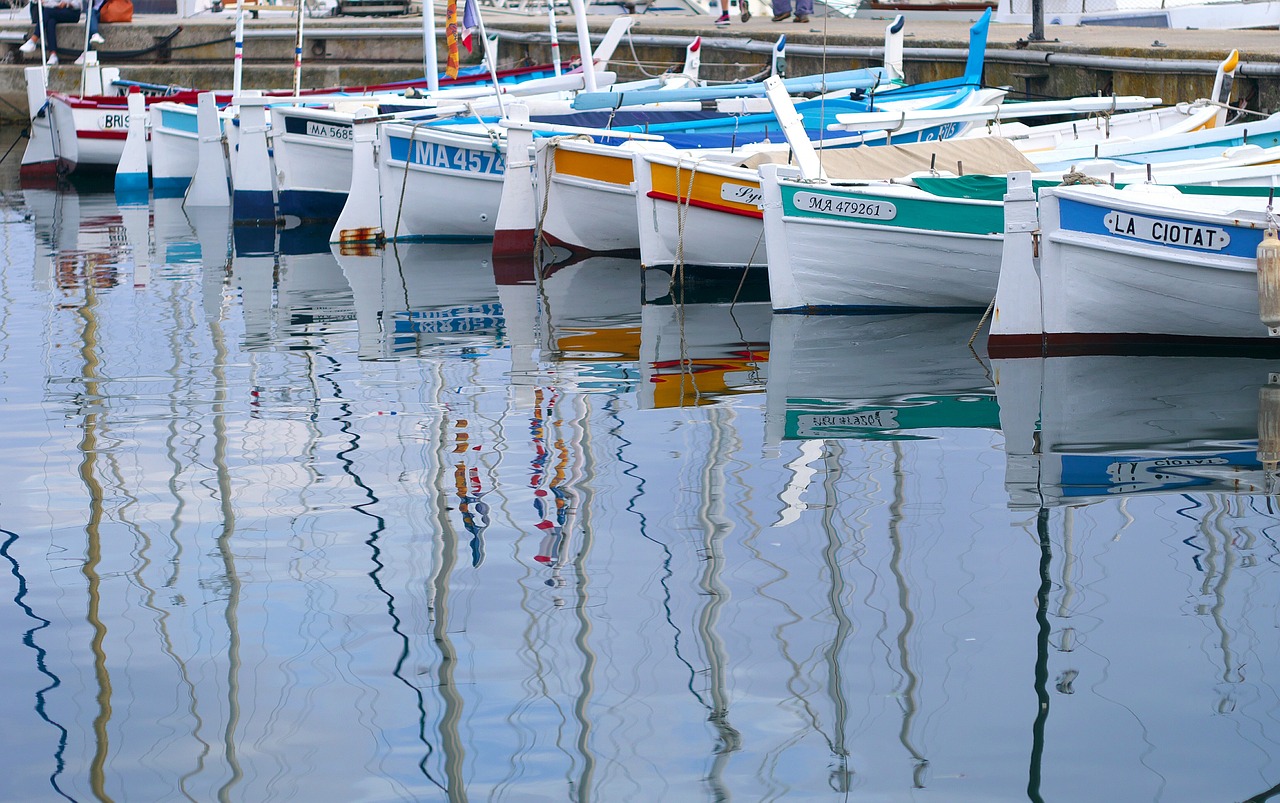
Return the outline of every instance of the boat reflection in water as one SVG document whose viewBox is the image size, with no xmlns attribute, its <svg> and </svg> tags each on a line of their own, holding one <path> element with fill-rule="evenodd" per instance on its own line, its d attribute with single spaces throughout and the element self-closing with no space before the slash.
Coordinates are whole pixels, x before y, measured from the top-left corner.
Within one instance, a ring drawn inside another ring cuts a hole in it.
<svg viewBox="0 0 1280 803">
<path fill-rule="evenodd" d="M 640 379 L 637 365 L 640 341 L 641 270 L 636 259 L 595 256 L 536 268 L 531 260 L 500 263 L 494 270 L 508 323 L 513 365 L 512 381 L 520 386 L 550 382 L 585 392 L 607 391 L 630 392 Z"/>
<path fill-rule="evenodd" d="M 749 271 L 746 279 L 737 271 L 715 271 L 696 276 L 650 269 L 645 272 L 645 301 L 641 313 L 641 404 L 648 409 L 710 404 L 733 395 L 759 393 L 763 388 L 769 361 L 769 323 L 772 312 L 767 295 L 767 283 L 759 270 Z"/>
<path fill-rule="evenodd" d="M 1112 497 L 1153 493 L 1192 492 L 1262 493 L 1267 487 L 1258 453 L 1260 415 L 1280 416 L 1280 409 L 1259 407 L 1260 392 L 1272 372 L 1280 369 L 1280 361 L 1223 355 L 1201 356 L 1100 355 L 994 361 L 993 370 L 1005 434 L 1008 463 L 1007 485 L 1012 507 L 1048 507 L 1085 503 Z"/>
<path fill-rule="evenodd" d="M 502 344 L 504 336 L 503 310 L 495 287 L 490 256 L 491 247 L 486 244 L 439 244 L 399 243 L 377 249 L 333 246 L 332 253 L 352 290 L 359 333 L 359 354 L 362 359 L 389 359 L 428 355 L 434 349 L 488 348 Z"/>
<path fill-rule="evenodd" d="M 933 437 L 929 431 L 956 428 L 998 429 L 1000 422 L 989 370 L 983 359 L 968 344 L 980 320 L 975 315 L 952 313 L 816 315 L 774 315 L 769 340 L 774 366 L 768 382 L 768 436 L 770 441 L 824 438 L 897 438 Z"/>
<path fill-rule="evenodd" d="M 1176 772 L 1175 759 L 1165 751 L 1177 729 L 1194 726 L 1207 742 L 1233 739 L 1239 728 L 1253 730 L 1249 701 L 1275 703 L 1276 687 L 1267 670 L 1277 658 L 1276 641 L 1257 627 L 1273 615 L 1277 599 L 1266 565 L 1279 557 L 1273 540 L 1275 476 L 1259 459 L 1259 432 L 1280 433 L 1280 395 L 1266 386 L 1280 362 L 1229 355 L 1132 355 L 995 360 L 993 367 L 1007 454 L 1006 484 L 1011 509 L 1034 511 L 1034 532 L 1041 549 L 1036 687 L 1041 704 L 1033 731 L 1040 749 L 1032 765 L 1033 790 L 1053 783 L 1050 752 L 1055 732 L 1088 726 L 1099 739 L 1087 752 L 1119 800 L 1147 795 L 1148 782 L 1121 769 L 1140 757 L 1153 774 Z M 1156 673 L 1181 694 L 1149 694 L 1141 685 Z M 1185 800 L 1214 795 L 1211 785 L 1190 778 Z M 1265 780 L 1254 789 L 1258 801 L 1273 796 L 1278 789 Z M 1118 627 L 1115 609 L 1133 612 L 1133 627 Z M 1241 758 L 1228 752 L 1221 758 L 1233 764 Z"/>
<path fill-rule="evenodd" d="M 11 799 L 802 799 L 1167 800 L 1248 799 L 1280 780 L 1275 612 L 1280 602 L 1276 517 L 1257 455 L 1258 427 L 1276 428 L 1258 390 L 1275 368 L 1263 361 L 1089 358 L 988 362 L 969 348 L 977 315 L 777 316 L 737 278 L 713 287 L 604 257 L 519 275 L 493 263 L 487 246 L 408 244 L 344 253 L 300 230 L 235 229 L 213 210 L 117 208 L 112 197 L 32 192 L 0 232 L 0 385 L 8 423 L 0 443 L 12 481 L 0 485 L 0 562 L 7 580 L 0 641 L 10 738 L 0 761 Z"/>
</svg>

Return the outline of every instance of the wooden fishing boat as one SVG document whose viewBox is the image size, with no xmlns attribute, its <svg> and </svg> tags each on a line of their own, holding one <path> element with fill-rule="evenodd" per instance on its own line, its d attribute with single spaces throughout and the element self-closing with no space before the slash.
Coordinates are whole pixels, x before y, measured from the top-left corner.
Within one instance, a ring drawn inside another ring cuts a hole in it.
<svg viewBox="0 0 1280 803">
<path fill-rule="evenodd" d="M 544 139 L 536 140 L 533 173 L 536 182 L 537 228 L 547 243 L 573 253 L 643 252 L 647 231 L 657 228 L 668 234 L 676 229 L 636 206 L 640 188 L 658 198 L 675 198 L 676 192 L 664 176 L 652 179 L 662 187 L 656 191 L 644 184 L 649 159 L 678 167 L 687 159 L 695 173 L 702 164 L 711 172 L 759 152 L 787 153 L 777 118 L 772 113 L 731 118 L 740 141 L 729 147 L 682 148 L 692 143 L 723 144 L 723 132 L 704 139 L 691 132 L 705 132 L 710 126 L 691 128 L 678 124 L 645 126 L 644 131 L 662 136 L 664 143 L 617 146 L 611 141 Z M 904 111 L 928 108 L 951 110 L 997 101 L 1005 92 L 979 87 L 985 48 L 985 20 L 971 29 L 971 54 L 963 77 L 921 85 L 886 89 L 858 101 L 825 97 L 796 104 L 807 128 L 830 149 L 887 141 L 884 130 L 828 135 L 824 125 L 850 107 Z M 902 141 L 949 137 L 965 129 L 943 122 L 929 121 L 902 127 L 895 135 Z M 701 236 L 731 250 L 758 243 L 758 229 L 740 237 L 730 220 L 723 229 L 700 229 Z M 718 184 L 687 206 L 698 207 L 695 216 L 702 216 L 707 202 L 758 216 L 752 204 L 722 197 Z M 901 51 L 901 22 L 886 27 L 886 54 Z M 729 87 L 735 96 L 719 101 L 727 105 L 765 89 L 758 87 Z M 801 89 L 794 79 L 781 80 L 775 75 L 773 80 L 789 94 Z M 883 68 L 889 75 L 899 75 L 902 65 L 891 55 Z M 591 95 L 575 99 L 576 106 L 594 105 Z M 656 259 L 646 265 L 671 265 L 671 259 Z M 802 79 L 824 85 L 825 77 Z M 755 125 L 759 136 L 748 134 Z"/>
<path fill-rule="evenodd" d="M 1011 175 L 1006 205 L 1006 233 L 989 347 L 992 353 L 1011 356 L 1106 351 L 1149 345 L 1225 345 L 1280 349 L 1280 340 L 1269 339 L 1269 326 L 1262 321 L 1259 297 L 1258 248 L 1268 224 L 1274 224 L 1267 198 L 1224 195 L 1187 195 L 1172 187 L 1141 184 L 1119 189 L 1107 185 L 1050 187 L 1040 191 L 1038 205 L 1027 174 Z"/>
<path fill-rule="evenodd" d="M 491 89 L 488 94 L 440 92 L 429 101 L 404 101 L 398 104 L 391 97 L 372 104 L 358 99 L 321 105 L 274 105 L 270 111 L 278 189 L 279 212 L 283 216 L 294 216 L 306 220 L 334 220 L 340 215 L 350 190 L 352 170 L 351 154 L 353 121 L 356 114 L 363 111 L 414 118 L 415 125 L 432 106 L 442 110 L 454 108 L 468 116 L 495 119 L 502 108 Z M 525 98 L 527 103 L 536 103 L 545 115 L 567 120 L 574 115 L 568 99 L 585 86 L 582 74 L 573 71 L 560 77 L 535 79 L 506 87 L 501 96 L 506 99 Z M 621 17 L 615 21 L 598 49 L 596 82 L 600 87 L 612 84 L 606 61 L 630 26 L 631 18 Z M 690 46 L 683 72 L 644 82 L 645 86 L 680 85 L 696 82 L 701 38 L 696 38 Z"/>
<path fill-rule="evenodd" d="M 48 100 L 30 107 L 34 111 L 50 105 L 59 119 L 71 119 L 75 137 L 33 139 L 28 145 L 29 156 L 24 159 L 24 176 L 34 176 L 58 168 L 65 174 L 74 170 L 113 171 L 118 164 L 126 136 L 127 93 L 142 91 L 148 106 L 157 103 L 170 104 L 165 114 L 153 117 L 170 137 L 165 146 L 193 150 L 195 106 L 201 90 L 176 86 L 147 84 L 120 79 L 120 69 L 98 65 L 95 54 L 91 52 L 82 68 L 84 77 L 79 95 L 44 90 L 44 73 L 27 72 L 28 93 L 46 96 Z M 493 81 L 505 86 L 557 75 L 580 68 L 579 60 L 562 64 L 522 65 L 502 70 L 473 66 L 462 69 L 456 77 L 442 76 L 433 81 L 426 78 L 369 85 L 303 89 L 281 89 L 262 92 L 269 97 L 313 97 L 333 95 L 383 96 L 387 95 L 418 96 L 433 82 L 447 95 L 474 97 L 493 93 Z M 623 20 L 613 25 L 594 55 L 598 63 L 606 63 L 631 21 Z M 163 175 L 166 192 L 185 176 L 167 172 Z M 173 156 L 168 164 L 174 169 L 191 161 L 192 154 Z M 231 103 L 233 91 L 215 92 L 219 107 Z M 189 118 L 183 118 L 179 106 L 189 107 Z M 38 77 L 38 90 L 31 89 Z M 50 150 L 55 157 L 43 157 Z M 495 49 L 496 41 L 487 46 Z"/>
<path fill-rule="evenodd" d="M 760 155 L 738 161 L 691 154 L 672 155 L 650 149 L 635 161 L 641 260 L 647 266 L 669 265 L 678 259 L 689 266 L 732 267 L 763 263 L 765 252 L 759 208 L 760 188 L 757 168 L 767 159 Z M 1109 142 L 1162 142 L 1158 132 L 1166 126 L 1171 134 L 1221 125 L 1232 74 L 1238 66 L 1238 54 L 1233 52 L 1220 66 L 1211 96 L 1219 101 L 1205 100 L 1140 111 L 1122 111 L 1142 104 L 1141 98 L 1113 98 L 1110 109 L 1095 99 L 1083 98 L 1065 101 L 903 112 L 901 122 L 878 121 L 875 114 L 837 115 L 840 127 L 856 131 L 872 125 L 893 124 L 900 128 L 910 120 L 921 129 L 937 132 L 928 126 L 949 126 L 957 138 L 1001 136 L 1032 157 L 1055 143 L 1080 148 L 1087 142 L 1098 144 Z M 982 174 L 1009 166 L 1005 163 L 982 162 L 978 150 L 967 160 L 963 152 L 930 147 L 930 162 L 900 165 L 898 169 L 915 171 L 909 183 L 931 181 L 930 192 L 975 198 L 969 186 L 934 175 L 975 174 L 974 182 L 986 179 Z M 874 157 L 844 165 L 840 156 L 823 157 L 827 175 L 853 180 L 898 178 L 890 164 L 877 164 Z M 1022 120 L 1053 113 L 1090 114 L 1063 122 L 1029 126 Z M 985 199 L 998 202 L 1004 193 L 1001 185 L 998 193 Z M 1061 181 L 1061 172 L 1051 176 L 1054 183 Z M 1125 169 L 1108 162 L 1112 172 Z M 799 132 L 788 132 L 788 137 L 800 137 Z M 962 128 L 973 124 L 972 133 Z"/>
</svg>

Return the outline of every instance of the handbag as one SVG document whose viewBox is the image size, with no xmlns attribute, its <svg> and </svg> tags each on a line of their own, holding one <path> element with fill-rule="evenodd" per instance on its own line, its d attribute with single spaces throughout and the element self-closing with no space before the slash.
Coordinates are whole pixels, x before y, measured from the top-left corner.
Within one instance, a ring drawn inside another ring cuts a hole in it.
<svg viewBox="0 0 1280 803">
<path fill-rule="evenodd" d="M 99 23 L 126 23 L 132 21 L 133 11 L 133 3 L 129 0 L 105 0 L 99 9 Z"/>
</svg>

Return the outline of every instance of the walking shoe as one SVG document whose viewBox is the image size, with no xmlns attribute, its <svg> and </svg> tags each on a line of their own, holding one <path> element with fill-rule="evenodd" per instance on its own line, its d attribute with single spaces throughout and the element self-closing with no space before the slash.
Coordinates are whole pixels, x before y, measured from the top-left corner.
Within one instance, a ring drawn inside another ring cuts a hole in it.
<svg viewBox="0 0 1280 803">
<path fill-rule="evenodd" d="M 46 63 L 49 66 L 55 66 L 59 64 L 59 59 L 56 52 L 50 54 Z"/>
<path fill-rule="evenodd" d="M 803 15 L 799 15 L 794 18 L 793 23 L 808 23 L 811 19 L 807 16 Z"/>
<path fill-rule="evenodd" d="M 727 26 L 730 22 L 729 14 L 725 11 L 715 22 L 716 25 L 721 26 Z"/>
<path fill-rule="evenodd" d="M 38 47 L 38 40 L 34 37 L 30 37 L 18 48 L 21 53 L 26 54 L 30 54 L 36 51 Z"/>
<path fill-rule="evenodd" d="M 772 22 L 780 22 L 785 20 L 791 17 L 791 12 L 785 12 L 783 13 L 777 14 L 772 17 Z"/>
<path fill-rule="evenodd" d="M 743 23 L 747 22 L 752 17 L 751 12 L 747 4 L 746 0 L 741 0 L 741 13 L 740 18 Z"/>
<path fill-rule="evenodd" d="M 90 37 L 89 42 L 94 45 L 100 45 L 105 44 L 105 40 L 103 36 L 99 33 L 95 33 Z"/>
</svg>

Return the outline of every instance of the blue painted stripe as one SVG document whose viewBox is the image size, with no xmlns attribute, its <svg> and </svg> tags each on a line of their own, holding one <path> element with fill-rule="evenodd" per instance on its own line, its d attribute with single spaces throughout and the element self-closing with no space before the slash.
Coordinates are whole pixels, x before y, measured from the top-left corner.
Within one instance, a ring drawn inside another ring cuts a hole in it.
<svg viewBox="0 0 1280 803">
<path fill-rule="evenodd" d="M 1239 442 L 1237 451 L 1206 454 L 1142 455 L 1085 455 L 1071 454 L 1062 456 L 1062 491 L 1065 496 L 1095 496 L 1108 493 L 1168 492 L 1212 487 L 1228 469 L 1256 470 L 1261 468 L 1255 445 L 1250 442 Z"/>
<path fill-rule="evenodd" d="M 1138 242 L 1185 252 L 1204 254 L 1218 254 L 1255 260 L 1258 246 L 1263 236 L 1263 229 L 1217 223 L 1207 223 L 1165 215 L 1150 214 L 1140 211 L 1132 211 L 1106 205 L 1106 199 L 1099 199 L 1100 205 L 1080 202 L 1072 199 L 1059 198 L 1060 225 L 1062 229 L 1112 238 L 1129 242 Z M 1208 228 L 1225 230 L 1230 238 L 1229 245 L 1219 250 L 1167 242 L 1154 242 L 1146 238 L 1127 236 L 1112 230 L 1106 223 L 1107 215 L 1116 211 L 1128 215 L 1159 221 L 1171 227 L 1184 226 L 1195 228 Z"/>
<path fill-rule="evenodd" d="M 161 113 L 161 125 L 167 129 L 195 134 L 197 133 L 197 114 L 169 109 L 163 109 Z M 218 125 L 221 129 L 221 119 Z"/>
<path fill-rule="evenodd" d="M 281 215 L 292 215 L 304 220 L 336 220 L 340 215 L 347 199 L 348 193 L 318 191 L 282 190 L 279 195 L 279 209 Z"/>
<path fill-rule="evenodd" d="M 184 195 L 191 182 L 191 177 L 157 177 L 153 179 L 153 187 L 155 196 L 165 198 L 180 197 Z"/>
<path fill-rule="evenodd" d="M 141 192 L 145 193 L 149 188 L 149 177 L 146 172 L 134 173 L 126 173 L 116 172 L 114 179 L 114 187 L 116 192 Z"/>
<path fill-rule="evenodd" d="M 234 221 L 274 221 L 276 217 L 275 206 L 271 191 L 252 190 L 238 190 L 233 193 L 232 204 Z"/>
<path fill-rule="evenodd" d="M 149 194 L 147 189 L 144 187 L 140 189 L 126 189 L 116 188 L 114 194 L 117 205 L 122 206 L 131 206 L 136 205 L 145 206 L 149 204 Z"/>
</svg>

